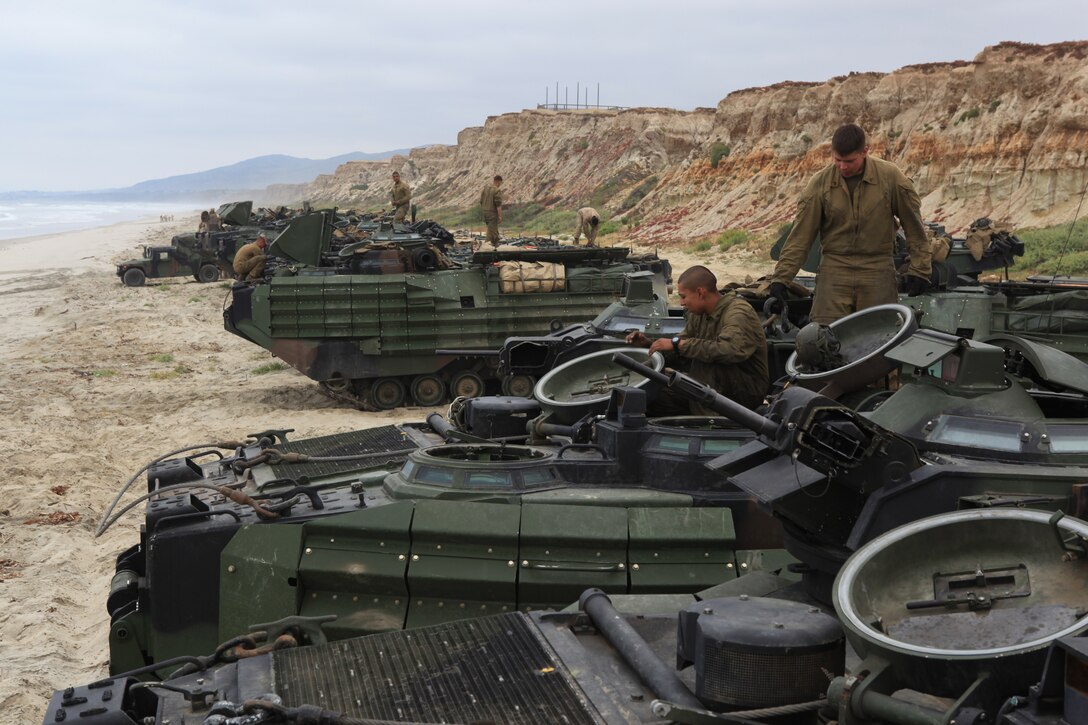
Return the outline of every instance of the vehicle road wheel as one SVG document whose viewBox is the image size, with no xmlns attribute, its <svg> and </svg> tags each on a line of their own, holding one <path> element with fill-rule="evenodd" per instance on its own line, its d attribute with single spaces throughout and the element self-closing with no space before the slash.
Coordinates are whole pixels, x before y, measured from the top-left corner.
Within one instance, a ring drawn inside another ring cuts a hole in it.
<svg viewBox="0 0 1088 725">
<path fill-rule="evenodd" d="M 145 283 L 146 276 L 143 270 L 137 267 L 133 267 L 125 271 L 125 272 L 122 278 L 124 285 L 132 287 L 143 286 Z"/>
<path fill-rule="evenodd" d="M 399 407 L 405 403 L 406 397 L 406 390 L 404 385 L 398 378 L 386 377 L 374 381 L 371 387 L 370 396 L 375 406 L 383 410 L 389 410 Z"/>
<path fill-rule="evenodd" d="M 504 377 L 501 384 L 501 388 L 504 395 L 518 397 L 530 397 L 532 396 L 536 380 L 533 376 L 527 375 L 509 375 Z"/>
<path fill-rule="evenodd" d="M 438 405 L 446 396 L 445 384 L 439 376 L 432 374 L 418 375 L 411 382 L 411 395 L 416 404 L 427 407 Z"/>
<path fill-rule="evenodd" d="M 451 392 L 454 397 L 458 397 L 473 398 L 481 396 L 484 392 L 485 386 L 484 380 L 476 373 L 469 371 L 463 371 L 454 377 L 451 383 Z"/>
<path fill-rule="evenodd" d="M 196 279 L 202 283 L 211 283 L 219 280 L 220 276 L 220 270 L 215 264 L 206 263 L 200 267 L 196 275 Z"/>
</svg>

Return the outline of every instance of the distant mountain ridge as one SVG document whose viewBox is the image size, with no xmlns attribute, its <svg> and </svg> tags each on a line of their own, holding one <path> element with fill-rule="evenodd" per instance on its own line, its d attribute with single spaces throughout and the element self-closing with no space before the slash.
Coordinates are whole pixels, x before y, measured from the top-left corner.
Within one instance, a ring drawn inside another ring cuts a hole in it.
<svg viewBox="0 0 1088 725">
<path fill-rule="evenodd" d="M 190 200 L 203 202 L 220 200 L 224 194 L 254 196 L 272 184 L 300 184 L 313 181 L 319 175 L 332 173 L 340 165 L 351 161 L 387 159 L 397 154 L 407 154 L 411 149 L 399 149 L 376 153 L 353 152 L 324 159 L 311 159 L 278 154 L 261 156 L 204 171 L 144 181 L 125 188 L 59 192 L 20 191 L 0 193 L 1 200 L 51 199 L 70 199 L 112 201 Z"/>
</svg>

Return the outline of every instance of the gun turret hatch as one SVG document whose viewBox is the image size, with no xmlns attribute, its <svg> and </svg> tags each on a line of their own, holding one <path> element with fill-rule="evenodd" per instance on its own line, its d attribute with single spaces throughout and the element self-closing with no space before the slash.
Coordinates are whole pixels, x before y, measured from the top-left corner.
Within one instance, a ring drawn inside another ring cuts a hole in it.
<svg viewBox="0 0 1088 725">
<path fill-rule="evenodd" d="M 934 330 L 923 329 L 918 331 L 905 341 L 886 353 L 885 357 L 904 366 L 902 370 L 904 377 L 930 378 L 959 395 L 974 395 L 1003 390 L 1009 386 L 1004 369 L 1004 353 L 1001 348 Z"/>
<path fill-rule="evenodd" d="M 292 263 L 310 266 L 319 266 L 321 258 L 321 254 L 330 247 L 332 228 L 330 224 L 331 216 L 324 212 L 317 212 L 296 217 L 268 247 L 268 255 L 285 259 Z"/>
<path fill-rule="evenodd" d="M 798 384 L 832 398 L 837 398 L 843 394 L 860 389 L 876 381 L 894 369 L 894 362 L 887 359 L 885 354 L 911 336 L 919 328 L 916 316 L 911 308 L 897 304 L 887 304 L 873 307 L 853 313 L 831 324 L 830 329 L 839 342 L 842 365 L 829 371 L 805 372 L 798 368 L 797 352 L 791 354 L 785 365 L 786 372 Z"/>
</svg>

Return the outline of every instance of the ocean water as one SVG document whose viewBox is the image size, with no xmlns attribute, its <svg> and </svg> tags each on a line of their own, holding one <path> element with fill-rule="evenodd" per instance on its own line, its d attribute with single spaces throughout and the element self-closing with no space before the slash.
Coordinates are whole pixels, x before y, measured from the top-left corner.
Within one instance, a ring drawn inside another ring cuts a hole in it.
<svg viewBox="0 0 1088 725">
<path fill-rule="evenodd" d="M 121 222 L 143 219 L 156 219 L 161 215 L 173 214 L 177 220 L 186 215 L 195 215 L 199 213 L 193 202 L 153 202 L 35 201 L 0 201 L 0 241 L 19 238 L 96 228 Z"/>
</svg>

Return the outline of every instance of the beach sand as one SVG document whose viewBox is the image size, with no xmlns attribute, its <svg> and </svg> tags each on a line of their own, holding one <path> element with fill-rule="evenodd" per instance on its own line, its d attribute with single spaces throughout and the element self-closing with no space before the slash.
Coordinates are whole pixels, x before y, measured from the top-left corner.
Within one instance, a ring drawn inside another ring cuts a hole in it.
<svg viewBox="0 0 1088 725">
<path fill-rule="evenodd" d="M 221 311 L 229 292 L 229 282 L 198 284 L 190 278 L 150 280 L 146 287 L 124 288 L 113 270 L 116 261 L 139 255 L 142 244 L 168 244 L 172 235 L 196 229 L 196 217 L 172 223 L 128 222 L 97 229 L 0 243 L 0 414 L 4 445 L 0 491 L 0 724 L 39 724 L 53 690 L 88 682 L 107 674 L 109 620 L 104 607 L 117 553 L 138 542 L 142 505 L 124 517 L 100 538 L 93 537 L 99 519 L 121 485 L 152 458 L 186 445 L 245 437 L 248 433 L 274 428 L 295 428 L 294 437 L 311 437 L 423 417 L 431 409 L 409 408 L 383 413 L 364 413 L 331 401 L 307 378 L 290 368 L 259 375 L 256 370 L 274 360 L 269 353 L 223 330 Z M 707 263 L 723 283 L 768 270 L 768 263 L 756 256 L 730 261 L 718 255 L 707 262 L 677 250 L 661 249 L 678 273 L 692 263 Z"/>
</svg>

